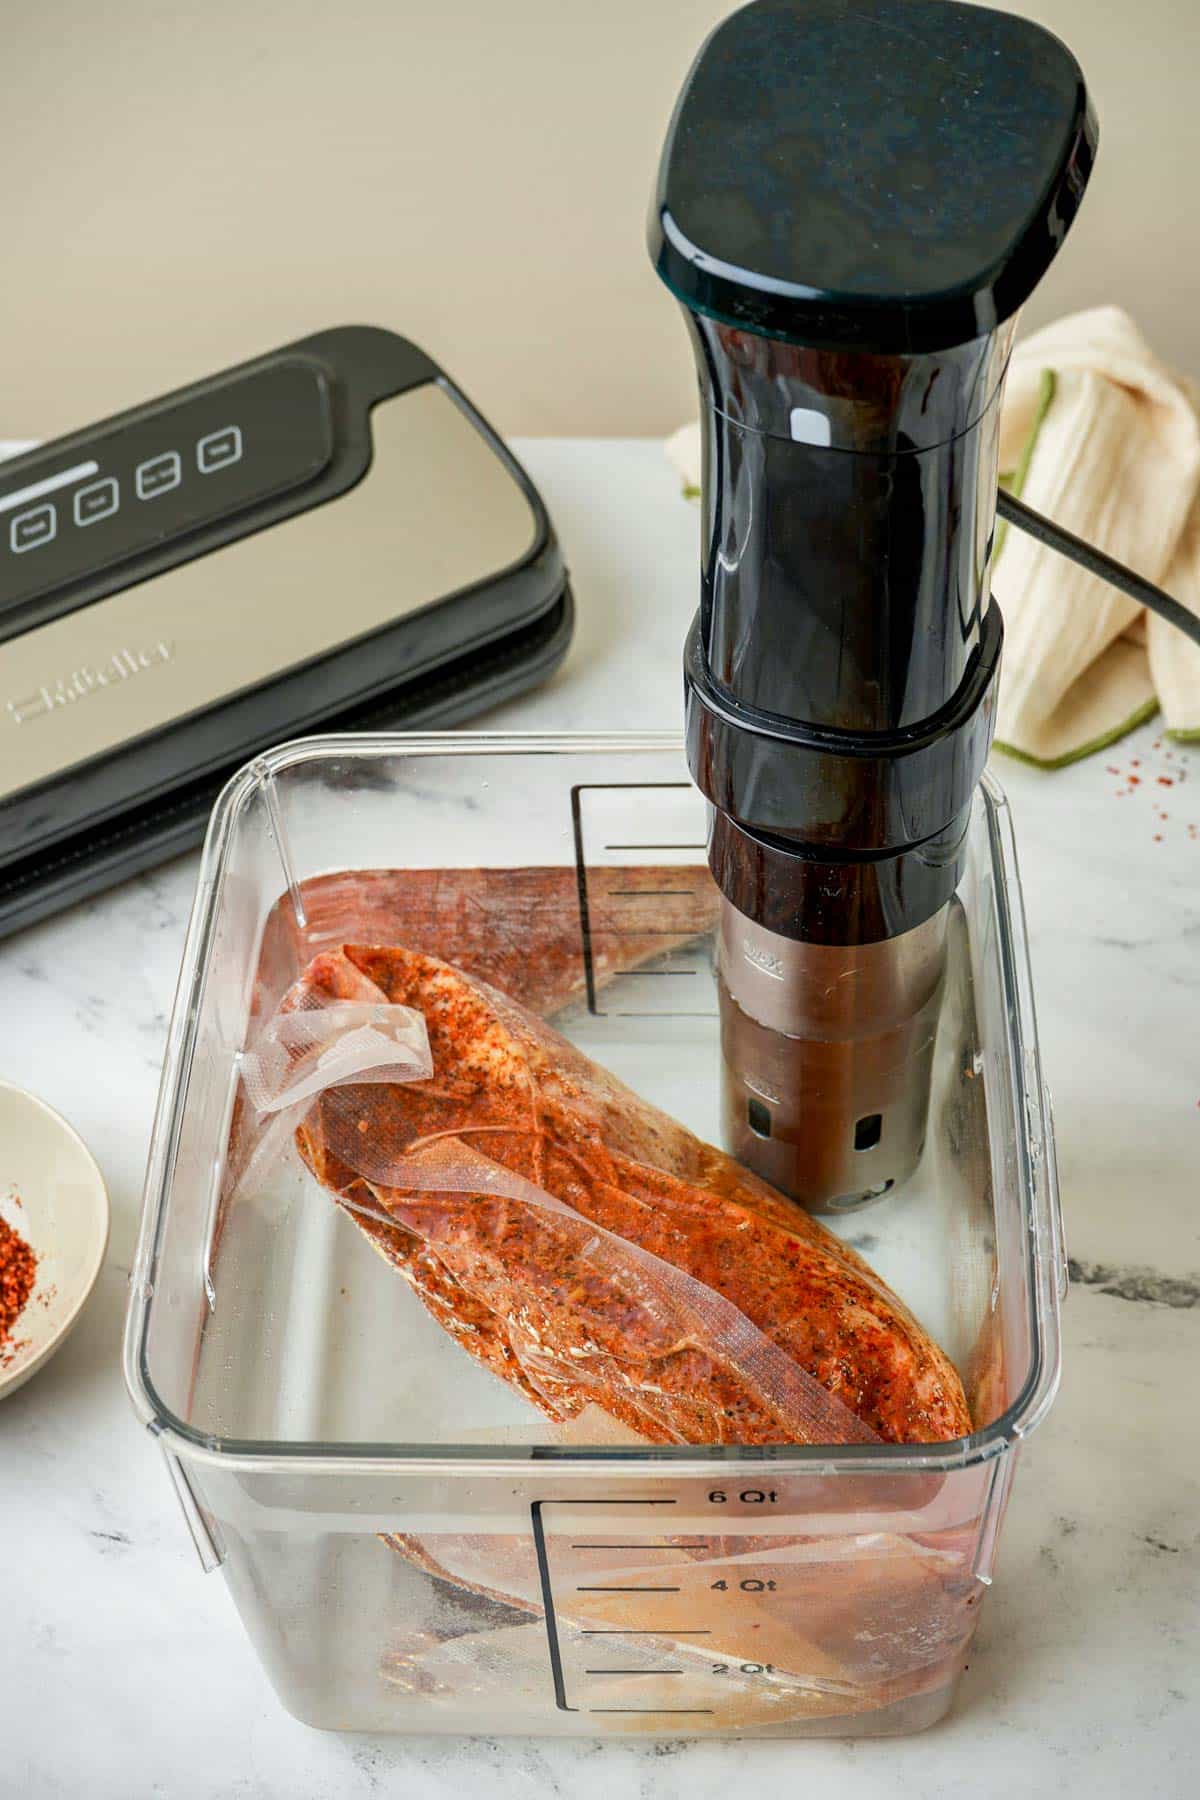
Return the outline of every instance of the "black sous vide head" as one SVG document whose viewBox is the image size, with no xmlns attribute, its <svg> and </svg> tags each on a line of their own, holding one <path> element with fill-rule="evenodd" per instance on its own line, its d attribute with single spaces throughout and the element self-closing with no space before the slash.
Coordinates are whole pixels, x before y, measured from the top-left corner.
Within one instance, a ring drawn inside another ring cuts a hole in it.
<svg viewBox="0 0 1200 1800">
<path fill-rule="evenodd" d="M 1061 42 L 1041 27 L 1000 11 L 946 0 L 753 0 L 713 30 L 691 67 L 667 130 L 650 224 L 650 251 L 660 275 L 684 305 L 739 328 L 803 346 L 901 356 L 941 351 L 990 333 L 1019 309 L 1056 255 L 1082 196 L 1095 150 L 1096 126 L 1079 66 Z"/>
<path fill-rule="evenodd" d="M 961 843 L 990 742 L 1003 627 L 987 587 L 995 514 L 999 403 L 1017 311 L 1053 259 L 1076 212 L 1091 168 L 1097 130 L 1078 64 L 1057 38 L 1022 18 L 950 0 L 754 0 L 714 30 L 690 70 L 668 129 L 649 226 L 651 258 L 684 309 L 699 369 L 703 450 L 701 606 L 684 655 L 688 750 L 693 776 L 714 807 L 710 865 L 739 924 L 724 934 L 722 973 L 731 1001 L 770 1015 L 770 1031 L 803 1039 L 814 1027 L 809 1012 L 751 1000 L 774 957 L 776 985 L 802 992 L 810 981 L 795 962 L 832 948 L 921 941 L 917 987 L 891 995 L 883 1011 L 894 1021 L 929 1012 L 930 942 L 961 875 Z M 871 1125 L 868 1150 L 822 1180 L 889 1186 L 918 1153 L 923 1111 L 902 1153 Z M 878 1002 L 890 957 L 877 952 L 871 981 Z M 888 1053 L 894 1069 L 910 1063 L 901 1034 Z M 843 982 L 849 1007 L 866 978 Z M 849 1043 L 866 1027 L 843 1020 Z"/>
</svg>

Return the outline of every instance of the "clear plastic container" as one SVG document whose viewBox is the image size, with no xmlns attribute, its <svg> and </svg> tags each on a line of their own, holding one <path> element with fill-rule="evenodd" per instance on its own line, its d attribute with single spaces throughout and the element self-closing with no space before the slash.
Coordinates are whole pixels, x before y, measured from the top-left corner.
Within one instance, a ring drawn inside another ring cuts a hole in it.
<svg viewBox="0 0 1200 1800">
<path fill-rule="evenodd" d="M 389 942 L 393 879 L 338 880 L 338 871 L 542 869 L 539 907 L 512 906 L 510 952 L 553 967 L 558 1029 L 702 1137 L 719 1129 L 719 1036 L 711 953 L 712 898 L 704 865 L 705 815 L 675 739 L 624 735 L 554 738 L 448 735 L 315 739 L 275 751 L 241 772 L 216 806 L 201 870 L 162 1085 L 127 1335 L 127 1377 L 139 1414 L 160 1441 L 205 1567 L 223 1569 L 245 1625 L 286 1708 L 316 1727 L 410 1732 L 792 1736 L 902 1733 L 932 1724 L 949 1708 L 993 1570 L 997 1538 L 1022 1437 L 1043 1417 L 1056 1387 L 1065 1264 L 1011 830 L 1002 794 L 985 781 L 971 827 L 968 869 L 953 911 L 927 1149 L 911 1184 L 839 1224 L 959 1365 L 978 1427 L 970 1439 L 930 1446 L 660 1449 L 568 1439 L 456 1347 L 297 1162 L 229 1202 L 222 1185 L 242 1052 L 255 1025 L 317 949 L 341 941 Z M 677 869 L 647 908 L 644 870 Z M 517 885 L 501 876 L 484 883 L 492 897 Z"/>
</svg>

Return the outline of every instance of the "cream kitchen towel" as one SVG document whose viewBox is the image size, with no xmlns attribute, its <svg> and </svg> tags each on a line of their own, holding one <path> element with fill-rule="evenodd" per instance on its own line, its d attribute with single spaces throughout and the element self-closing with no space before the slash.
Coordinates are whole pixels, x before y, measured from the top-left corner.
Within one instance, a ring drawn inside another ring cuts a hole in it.
<svg viewBox="0 0 1200 1800">
<path fill-rule="evenodd" d="M 1022 341 L 1012 355 L 1001 419 L 1000 464 L 1004 483 L 1035 509 L 1158 584 L 1200 613 L 1200 418 L 1193 384 L 1169 372 L 1152 353 L 1129 316 L 1107 306 L 1065 318 Z M 991 582 L 1005 617 L 1005 643 L 996 734 L 998 745 L 1043 765 L 1059 766 L 1110 743 L 1161 707 L 1170 735 L 1200 738 L 1200 649 L 1155 615 L 1048 548 L 1002 523 L 998 524 Z M 670 439 L 667 451 L 690 489 L 699 486 L 699 433 L 692 425 Z"/>
</svg>

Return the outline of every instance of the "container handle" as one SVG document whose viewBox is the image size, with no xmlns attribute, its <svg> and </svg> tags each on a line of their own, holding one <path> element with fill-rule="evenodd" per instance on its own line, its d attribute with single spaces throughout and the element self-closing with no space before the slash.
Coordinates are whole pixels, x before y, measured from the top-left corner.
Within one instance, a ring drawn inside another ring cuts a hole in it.
<svg viewBox="0 0 1200 1800">
<path fill-rule="evenodd" d="M 223 1565 L 226 1555 L 225 1547 L 216 1522 L 197 1499 L 184 1468 L 176 1455 L 164 1445 L 163 1450 L 164 1459 L 203 1569 L 205 1573 L 213 1573 Z"/>
<path fill-rule="evenodd" d="M 1006 1507 L 1014 1460 L 1012 1452 L 1006 1449 L 994 1459 L 982 1513 L 971 1574 L 985 1588 L 992 1585 L 995 1558 L 1000 1529 Z"/>
<path fill-rule="evenodd" d="M 308 926 L 302 891 L 295 872 L 295 863 L 273 772 L 267 762 L 260 758 L 252 766 L 262 794 L 267 814 L 269 828 L 276 848 L 297 927 L 303 932 Z"/>
<path fill-rule="evenodd" d="M 1052 1101 L 1048 1084 L 1042 1079 L 1042 1123 L 1047 1191 L 1047 1204 L 1050 1228 L 1052 1263 L 1056 1278 L 1059 1302 L 1066 1300 L 1070 1285 L 1069 1264 L 1062 1211 L 1057 1161 Z"/>
</svg>

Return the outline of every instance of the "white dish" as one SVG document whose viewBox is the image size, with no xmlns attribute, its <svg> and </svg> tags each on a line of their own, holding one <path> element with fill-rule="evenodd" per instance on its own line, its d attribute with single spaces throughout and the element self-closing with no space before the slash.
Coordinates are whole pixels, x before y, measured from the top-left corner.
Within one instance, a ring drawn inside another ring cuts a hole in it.
<svg viewBox="0 0 1200 1800">
<path fill-rule="evenodd" d="M 0 1399 L 13 1392 L 49 1359 L 76 1323 L 100 1272 L 108 1239 L 110 1207 L 104 1180 L 91 1154 L 71 1126 L 39 1098 L 0 1081 L 0 1215 L 28 1243 L 39 1261 L 33 1290 L 13 1329 L 13 1342 L 0 1346 Z"/>
</svg>

